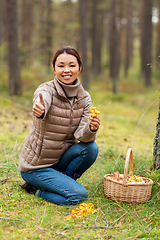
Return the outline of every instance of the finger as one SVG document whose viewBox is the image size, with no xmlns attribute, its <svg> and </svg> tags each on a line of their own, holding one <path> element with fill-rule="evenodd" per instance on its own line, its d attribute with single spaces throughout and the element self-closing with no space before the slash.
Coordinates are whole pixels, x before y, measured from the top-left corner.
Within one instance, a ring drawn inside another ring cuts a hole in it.
<svg viewBox="0 0 160 240">
<path fill-rule="evenodd" d="M 100 125 L 100 119 L 97 117 L 90 117 L 90 123 L 95 124 L 93 123 L 98 124 Z"/>
<path fill-rule="evenodd" d="M 37 102 L 33 108 L 38 110 L 39 109 L 42 111 L 44 111 L 45 108 L 44 107 L 39 101 L 38 104 Z"/>
<path fill-rule="evenodd" d="M 32 112 L 33 116 L 37 117 L 38 119 L 41 115 L 41 114 L 36 112 Z"/>
<path fill-rule="evenodd" d="M 37 111 L 35 111 L 33 110 L 32 112 L 34 116 L 39 117 L 43 114 L 42 113 Z"/>
<path fill-rule="evenodd" d="M 34 108 L 33 107 L 32 112 L 36 113 L 43 114 L 44 111 L 43 111 L 39 109 Z"/>
<path fill-rule="evenodd" d="M 32 111 L 33 115 L 37 117 L 39 117 L 45 112 L 39 109 L 33 108 Z"/>
<path fill-rule="evenodd" d="M 90 126 L 90 129 L 93 131 L 97 131 L 98 128 L 93 126 Z"/>
<path fill-rule="evenodd" d="M 39 95 L 40 103 L 44 106 L 45 106 L 42 93 L 39 93 Z"/>
<path fill-rule="evenodd" d="M 42 114 L 37 112 L 31 112 L 34 114 L 32 115 L 38 118 L 42 116 Z"/>
<path fill-rule="evenodd" d="M 94 120 L 96 119 L 100 121 L 99 117 L 98 116 L 94 116 L 90 115 L 90 118 Z"/>
<path fill-rule="evenodd" d="M 99 128 L 100 124 L 99 123 L 91 122 L 90 121 L 90 125 L 89 123 L 91 129 L 96 130 Z"/>
</svg>

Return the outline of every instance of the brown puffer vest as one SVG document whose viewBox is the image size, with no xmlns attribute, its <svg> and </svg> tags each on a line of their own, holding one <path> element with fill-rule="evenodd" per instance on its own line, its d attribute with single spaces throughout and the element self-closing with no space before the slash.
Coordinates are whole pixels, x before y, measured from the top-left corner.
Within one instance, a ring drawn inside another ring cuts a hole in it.
<svg viewBox="0 0 160 240">
<path fill-rule="evenodd" d="M 74 133 L 81 119 L 86 100 L 87 94 L 81 85 L 79 85 L 79 90 L 74 102 L 71 107 L 71 104 L 64 94 L 59 95 L 55 85 L 54 81 L 52 81 L 48 84 L 51 84 L 52 92 L 52 102 L 48 112 L 44 119 L 38 119 L 35 117 L 33 117 L 33 124 L 28 136 L 27 137 L 21 152 L 22 157 L 29 163 L 34 166 L 41 165 L 49 164 L 53 164 L 57 163 L 62 155 L 69 147 L 77 142 L 74 136 Z"/>
</svg>

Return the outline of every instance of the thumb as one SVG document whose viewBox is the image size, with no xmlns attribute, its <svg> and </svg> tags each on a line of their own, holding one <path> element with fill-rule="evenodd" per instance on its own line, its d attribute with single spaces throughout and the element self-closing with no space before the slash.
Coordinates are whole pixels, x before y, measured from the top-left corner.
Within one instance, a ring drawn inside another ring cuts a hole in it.
<svg viewBox="0 0 160 240">
<path fill-rule="evenodd" d="M 44 106 L 45 106 L 42 93 L 39 93 L 39 95 L 40 103 Z"/>
</svg>

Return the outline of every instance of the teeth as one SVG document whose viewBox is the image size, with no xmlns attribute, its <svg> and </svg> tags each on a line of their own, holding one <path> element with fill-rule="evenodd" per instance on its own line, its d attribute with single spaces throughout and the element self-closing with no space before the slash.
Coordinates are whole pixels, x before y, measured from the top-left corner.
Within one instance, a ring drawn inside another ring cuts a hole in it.
<svg viewBox="0 0 160 240">
<path fill-rule="evenodd" d="M 71 76 L 67 76 L 69 75 L 65 76 L 62 77 L 69 79 Z"/>
</svg>

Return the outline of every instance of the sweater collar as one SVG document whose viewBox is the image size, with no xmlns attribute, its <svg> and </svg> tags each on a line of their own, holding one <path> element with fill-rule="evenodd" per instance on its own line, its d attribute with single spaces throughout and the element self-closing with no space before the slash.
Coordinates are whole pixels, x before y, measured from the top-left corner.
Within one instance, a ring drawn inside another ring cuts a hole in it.
<svg viewBox="0 0 160 240">
<path fill-rule="evenodd" d="M 57 76 L 55 76 L 54 81 L 56 88 L 59 94 L 59 95 L 69 98 L 77 96 L 80 89 L 81 84 L 80 83 L 79 79 L 77 78 L 74 82 L 74 84 L 70 85 L 65 84 L 58 79 Z"/>
</svg>

